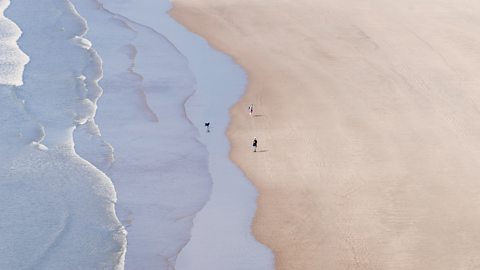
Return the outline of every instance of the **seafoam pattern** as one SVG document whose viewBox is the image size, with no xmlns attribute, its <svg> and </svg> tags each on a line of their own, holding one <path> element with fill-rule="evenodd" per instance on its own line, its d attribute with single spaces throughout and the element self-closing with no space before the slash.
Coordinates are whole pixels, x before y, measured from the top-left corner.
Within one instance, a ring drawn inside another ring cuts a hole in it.
<svg viewBox="0 0 480 270">
<path fill-rule="evenodd" d="M 69 1 L 54 0 L 50 1 L 17 0 L 11 3 L 5 13 L 19 27 L 2 28 L 2 45 L 14 50 L 1 51 L 0 60 L 10 64 L 9 69 L 3 69 L 0 89 L 0 111 L 2 126 L 0 133 L 1 162 L 0 173 L 0 228 L 2 242 L 0 246 L 0 269 L 123 269 L 124 256 L 126 244 L 125 231 L 115 215 L 114 205 L 116 197 L 112 184 L 107 176 L 75 153 L 72 135 L 75 126 L 93 118 L 96 108 L 95 101 L 102 89 L 93 87 L 101 75 L 100 62 L 89 41 L 82 37 L 87 29 L 85 22 L 79 15 Z M 13 45 L 20 35 L 20 28 L 23 33 L 18 42 L 20 48 L 31 60 L 24 68 L 27 57 Z M 9 1 L 1 1 L 1 8 L 7 8 Z M 4 19 L 1 25 L 9 25 Z"/>
</svg>

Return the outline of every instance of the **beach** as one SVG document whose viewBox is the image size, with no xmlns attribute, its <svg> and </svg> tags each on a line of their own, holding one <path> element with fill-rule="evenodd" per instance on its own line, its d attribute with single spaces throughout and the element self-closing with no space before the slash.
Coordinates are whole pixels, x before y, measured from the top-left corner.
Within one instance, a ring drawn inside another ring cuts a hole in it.
<svg viewBox="0 0 480 270">
<path fill-rule="evenodd" d="M 0 0 L 0 124 L 0 229 L 0 269 L 158 269 L 162 270 L 227 269 L 233 266 L 240 269 L 259 270 L 273 269 L 273 255 L 270 249 L 256 240 L 250 230 L 256 207 L 257 191 L 239 168 L 229 159 L 230 144 L 225 133 L 230 119 L 229 110 L 245 92 L 246 72 L 227 55 L 210 47 L 205 40 L 189 31 L 167 14 L 172 4 L 167 0 L 80 0 L 41 2 Z M 212 122 L 206 133 L 205 122 Z"/>
<path fill-rule="evenodd" d="M 416 1 L 337 1 L 173 0 L 174 8 L 170 14 L 189 29 L 205 38 L 214 47 L 232 56 L 247 71 L 248 85 L 246 93 L 232 109 L 228 135 L 232 145 L 230 156 L 260 192 L 253 228 L 255 238 L 273 250 L 277 269 L 477 269 L 480 265 L 480 196 L 479 167 L 480 161 L 480 80 L 477 74 L 480 64 L 480 4 L 464 0 L 452 2 L 438 0 Z M 255 136 L 259 139 L 258 153 L 252 153 L 251 143 Z M 253 116 L 249 116 L 247 110 L 250 103 L 255 105 Z"/>
<path fill-rule="evenodd" d="M 51 269 L 272 270 L 362 269 L 399 270 L 416 269 L 423 270 L 480 269 L 480 76 L 480 4 L 470 0 L 447 1 L 339 0 L 91 0 L 44 1 L 0 0 L 0 239 L 0 269 Z"/>
</svg>

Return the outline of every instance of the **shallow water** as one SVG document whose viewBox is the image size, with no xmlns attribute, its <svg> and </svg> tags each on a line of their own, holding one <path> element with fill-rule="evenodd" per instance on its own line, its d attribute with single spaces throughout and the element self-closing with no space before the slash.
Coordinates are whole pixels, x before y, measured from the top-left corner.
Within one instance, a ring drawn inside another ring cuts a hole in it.
<svg viewBox="0 0 480 270">
<path fill-rule="evenodd" d="M 87 128 L 78 129 L 76 136 L 76 148 L 79 153 L 105 170 L 115 184 L 118 196 L 117 210 L 120 219 L 127 228 L 128 233 L 128 251 L 126 257 L 126 269 L 173 269 L 177 254 L 190 238 L 193 217 L 207 201 L 211 188 L 211 181 L 208 170 L 206 149 L 198 140 L 198 131 L 186 117 L 184 103 L 193 94 L 195 82 L 186 60 L 168 40 L 154 30 L 110 9 L 107 1 L 79 1 L 73 1 L 81 14 L 85 15 L 90 27 L 87 36 L 102 57 L 104 76 L 100 83 L 104 91 L 99 103 L 95 119 L 101 133 L 101 137 L 89 132 Z M 112 161 L 108 160 L 109 155 L 98 150 L 95 146 L 103 143 L 111 144 L 113 151 Z"/>
</svg>

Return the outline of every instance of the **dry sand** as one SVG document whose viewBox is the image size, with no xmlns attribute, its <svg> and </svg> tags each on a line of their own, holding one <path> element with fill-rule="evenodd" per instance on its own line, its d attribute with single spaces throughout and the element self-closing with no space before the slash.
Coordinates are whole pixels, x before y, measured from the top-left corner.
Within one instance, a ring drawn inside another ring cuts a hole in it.
<svg viewBox="0 0 480 270">
<path fill-rule="evenodd" d="M 480 2 L 471 0 L 290 0 L 174 0 L 173 16 L 191 30 L 203 36 L 215 47 L 231 55 L 247 70 L 250 84 L 247 93 L 232 110 L 232 122 L 228 133 L 233 145 L 231 157 L 260 190 L 259 205 L 253 228 L 255 237 L 275 251 L 277 269 L 287 270 L 348 269 L 389 269 L 436 270 L 480 269 Z M 258 136 L 260 153 L 251 153 L 251 140 Z M 256 105 L 255 117 L 249 118 L 247 110 L 249 102 Z"/>
</svg>

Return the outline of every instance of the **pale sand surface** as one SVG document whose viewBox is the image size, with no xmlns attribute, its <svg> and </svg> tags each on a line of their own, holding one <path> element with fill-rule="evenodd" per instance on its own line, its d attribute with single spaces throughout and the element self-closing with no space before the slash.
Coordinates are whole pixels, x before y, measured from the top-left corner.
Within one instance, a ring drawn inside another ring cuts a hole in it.
<svg viewBox="0 0 480 270">
<path fill-rule="evenodd" d="M 480 269 L 480 2 L 464 0 L 366 0 L 174 0 L 173 16 L 192 30 L 207 38 L 213 46 L 233 56 L 248 72 L 250 84 L 247 93 L 232 110 L 232 122 L 228 133 L 233 145 L 231 156 L 258 188 L 260 193 L 258 209 L 253 228 L 255 236 L 275 251 L 277 269 L 293 270 L 342 269 L 449 269 Z M 249 103 L 255 103 L 258 117 L 250 118 L 246 110 Z M 259 141 L 259 153 L 251 153 L 251 141 L 255 135 Z"/>
</svg>

